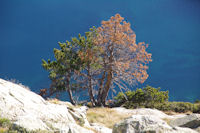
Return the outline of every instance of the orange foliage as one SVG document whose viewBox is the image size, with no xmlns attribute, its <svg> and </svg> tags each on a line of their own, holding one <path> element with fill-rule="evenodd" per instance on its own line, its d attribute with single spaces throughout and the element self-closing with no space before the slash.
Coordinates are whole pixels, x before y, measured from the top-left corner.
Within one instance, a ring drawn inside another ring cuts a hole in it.
<svg viewBox="0 0 200 133">
<path fill-rule="evenodd" d="M 150 53 L 147 53 L 146 48 L 149 46 L 143 42 L 138 42 L 140 43 L 136 44 L 136 35 L 130 26 L 131 26 L 130 23 L 126 22 L 123 17 L 122 17 L 118 14 L 116 14 L 116 15 L 112 17 L 107 21 L 102 21 L 101 25 L 102 26 L 97 29 L 98 35 L 98 36 L 94 42 L 104 50 L 105 57 L 104 55 L 104 57 L 107 62 L 107 64 L 112 72 L 116 74 L 121 79 L 117 79 L 119 80 L 123 79 L 123 77 L 129 78 L 125 80 L 132 80 L 134 79 L 141 83 L 143 83 L 148 77 L 147 71 L 148 67 L 147 64 L 152 61 Z"/>
</svg>

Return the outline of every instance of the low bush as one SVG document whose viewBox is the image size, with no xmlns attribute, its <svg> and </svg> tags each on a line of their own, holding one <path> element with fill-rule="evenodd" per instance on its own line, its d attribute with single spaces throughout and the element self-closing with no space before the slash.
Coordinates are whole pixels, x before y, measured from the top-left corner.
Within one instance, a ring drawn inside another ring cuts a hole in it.
<svg viewBox="0 0 200 133">
<path fill-rule="evenodd" d="M 116 106 L 122 106 L 126 108 L 155 108 L 164 111 L 185 112 L 187 112 L 200 113 L 200 101 L 198 100 L 195 101 L 195 103 L 185 102 L 169 102 L 168 99 L 168 91 L 160 91 L 160 88 L 154 88 L 150 86 L 146 86 L 145 88 L 141 89 L 137 89 L 134 91 L 128 91 L 124 93 L 120 92 L 115 98 L 116 104 Z"/>
<path fill-rule="evenodd" d="M 171 111 L 176 112 L 183 113 L 187 112 L 200 113 L 200 104 L 195 104 L 187 102 L 171 102 L 157 103 L 153 104 L 155 105 L 150 106 L 140 105 L 137 103 L 135 103 L 131 101 L 126 101 L 128 102 L 125 102 L 122 106 L 129 109 L 130 108 L 153 108 L 164 111 Z"/>
<path fill-rule="evenodd" d="M 193 111 L 191 112 L 196 113 L 200 113 L 200 103 L 194 103 L 193 106 Z"/>
<path fill-rule="evenodd" d="M 146 86 L 145 88 L 141 89 L 140 88 L 135 90 L 136 91 L 128 91 L 124 93 L 120 92 L 115 98 L 117 106 L 118 104 L 119 106 L 123 104 L 128 102 L 129 104 L 133 102 L 134 104 L 135 105 L 131 104 L 132 105 L 138 107 L 142 106 L 147 107 L 151 107 L 155 105 L 157 103 L 163 103 L 167 101 L 168 101 L 168 91 L 160 91 L 161 88 L 154 88 L 150 86 Z"/>
<path fill-rule="evenodd" d="M 5 118 L 0 118 L 0 127 L 6 127 L 10 125 L 10 120 L 9 120 Z"/>
<path fill-rule="evenodd" d="M 166 102 L 163 104 L 157 104 L 156 103 L 155 108 L 163 111 L 167 111 L 182 112 L 189 112 L 193 111 L 193 104 L 188 102 Z"/>
<path fill-rule="evenodd" d="M 199 103 L 200 105 L 200 100 L 198 99 L 193 103 Z"/>
</svg>

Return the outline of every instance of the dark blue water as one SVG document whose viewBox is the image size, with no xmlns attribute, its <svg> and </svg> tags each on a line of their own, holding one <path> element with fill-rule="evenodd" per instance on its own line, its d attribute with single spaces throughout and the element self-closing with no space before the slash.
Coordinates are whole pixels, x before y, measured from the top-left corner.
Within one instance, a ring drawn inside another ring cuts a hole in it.
<svg viewBox="0 0 200 133">
<path fill-rule="evenodd" d="M 48 87 L 48 73 L 44 71 L 41 65 L 41 59 L 53 58 L 53 48 L 58 47 L 57 42 L 68 40 L 73 36 L 77 36 L 79 33 L 83 33 L 93 26 L 99 27 L 102 20 L 107 20 L 116 13 L 120 13 L 128 21 L 132 24 L 132 29 L 136 32 L 137 38 L 137 42 L 144 41 L 150 44 L 148 51 L 153 54 L 153 61 L 150 65 L 150 69 L 148 70 L 149 76 L 148 80 L 141 86 L 148 84 L 155 87 L 160 87 L 164 90 L 169 90 L 170 94 L 170 100 L 183 101 L 193 101 L 200 98 L 200 12 L 200 0 L 98 0 L 12 0 L 0 0 L 0 78 L 9 79 L 16 79 L 28 86 L 34 91 L 38 92 L 38 90 L 44 87 Z"/>
</svg>

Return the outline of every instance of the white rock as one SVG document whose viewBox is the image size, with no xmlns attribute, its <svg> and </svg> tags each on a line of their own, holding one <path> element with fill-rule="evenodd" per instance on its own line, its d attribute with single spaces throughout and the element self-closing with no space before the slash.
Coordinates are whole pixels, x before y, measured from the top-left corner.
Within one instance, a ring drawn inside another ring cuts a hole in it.
<svg viewBox="0 0 200 133">
<path fill-rule="evenodd" d="M 162 120 L 158 117 L 150 115 L 134 115 L 129 118 L 115 125 L 113 129 L 113 133 L 139 133 L 143 132 L 145 133 L 149 132 L 160 133 L 197 133 L 197 132 L 193 130 L 188 128 L 174 127 L 169 126 L 166 122 Z"/>
<path fill-rule="evenodd" d="M 8 118 L 20 126 L 21 126 L 29 130 L 35 130 L 39 129 L 46 130 L 54 129 L 59 130 L 65 128 L 66 128 L 73 131 L 71 132 L 78 133 L 82 133 L 84 130 L 84 133 L 88 133 L 93 132 L 78 125 L 77 124 L 73 117 L 69 112 L 69 111 L 68 107 L 71 105 L 63 104 L 54 104 L 44 100 L 42 97 L 26 89 L 19 85 L 0 79 L 0 116 Z M 82 112 L 77 109 L 77 110 L 72 113 L 79 115 L 85 119 L 87 122 L 86 117 L 82 110 Z"/>
<path fill-rule="evenodd" d="M 171 121 L 170 124 L 170 125 L 183 127 L 187 127 L 195 129 L 196 128 L 200 127 L 200 114 L 192 114 L 179 118 L 176 119 Z"/>
<path fill-rule="evenodd" d="M 36 118 L 36 116 L 32 116 L 28 115 L 26 116 L 18 116 L 16 120 L 15 124 L 20 125 L 22 127 L 29 127 L 29 130 L 34 130 L 38 129 L 43 130 L 50 130 L 50 128 L 41 120 Z"/>
</svg>

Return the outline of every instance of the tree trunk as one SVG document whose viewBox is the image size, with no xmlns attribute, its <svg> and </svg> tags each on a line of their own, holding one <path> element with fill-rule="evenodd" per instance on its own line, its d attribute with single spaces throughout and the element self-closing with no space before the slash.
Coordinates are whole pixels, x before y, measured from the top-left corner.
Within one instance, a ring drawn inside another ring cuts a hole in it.
<svg viewBox="0 0 200 133">
<path fill-rule="evenodd" d="M 106 103 L 106 99 L 108 95 L 112 80 L 113 76 L 112 78 L 112 67 L 111 65 L 106 76 L 106 72 L 106 69 L 104 72 L 100 83 L 100 87 L 98 93 L 98 106 L 104 106 L 106 105 L 105 101 Z M 106 82 L 104 87 L 103 88 L 103 83 L 105 79 L 105 76 L 106 78 Z"/>
<path fill-rule="evenodd" d="M 70 100 L 73 105 L 77 104 L 76 103 L 74 100 L 72 95 L 72 91 L 70 87 L 70 75 L 67 75 L 66 81 L 67 85 L 67 91 L 69 95 Z"/>
<path fill-rule="evenodd" d="M 72 90 L 70 88 L 68 89 L 67 90 L 67 91 L 69 95 L 70 100 L 73 105 L 77 104 L 76 103 L 73 98 L 72 94 Z"/>
<path fill-rule="evenodd" d="M 108 95 L 112 80 L 113 77 L 112 76 L 113 70 L 112 72 L 113 58 L 114 58 L 113 55 L 113 51 L 114 47 L 113 44 L 110 44 L 110 46 L 108 48 L 110 54 L 109 61 L 109 67 L 106 80 L 105 86 L 103 91 L 101 95 L 101 103 L 104 107 L 106 104 L 106 99 Z"/>
<path fill-rule="evenodd" d="M 94 97 L 92 85 L 92 77 L 90 71 L 90 65 L 88 62 L 87 66 L 88 64 L 88 77 L 89 83 L 88 92 L 90 97 L 90 101 L 91 101 L 93 107 L 96 106 L 96 102 Z"/>
<path fill-rule="evenodd" d="M 106 99 L 108 95 L 112 80 L 112 71 L 111 70 L 108 72 L 107 79 L 102 95 L 101 98 L 101 103 L 104 107 L 106 105 L 105 101 L 106 103 Z"/>
<path fill-rule="evenodd" d="M 102 106 L 101 99 L 102 99 L 103 89 L 104 82 L 106 75 L 106 65 L 107 65 L 105 61 L 105 58 L 103 58 L 103 63 L 104 69 L 102 77 L 101 77 L 98 91 L 97 100 L 97 106 Z M 102 55 L 105 57 L 105 54 Z"/>
<path fill-rule="evenodd" d="M 100 86 L 98 91 L 97 100 L 97 105 L 100 106 L 102 105 L 102 101 L 101 103 L 102 99 L 103 89 L 103 85 L 105 77 L 106 72 L 105 70 L 100 81 Z"/>
</svg>

